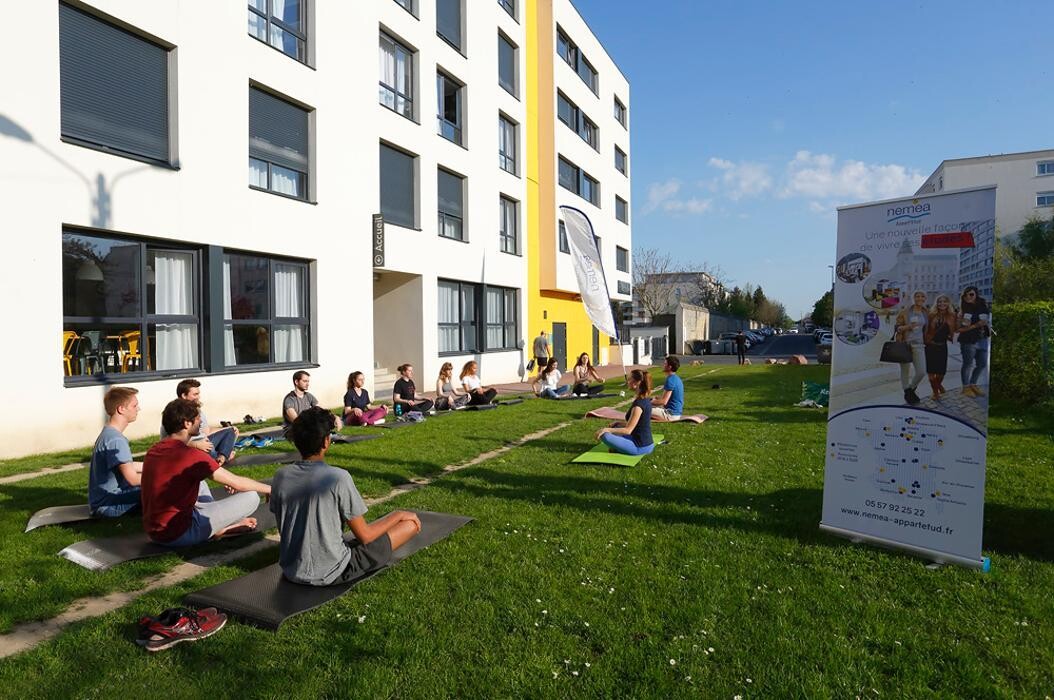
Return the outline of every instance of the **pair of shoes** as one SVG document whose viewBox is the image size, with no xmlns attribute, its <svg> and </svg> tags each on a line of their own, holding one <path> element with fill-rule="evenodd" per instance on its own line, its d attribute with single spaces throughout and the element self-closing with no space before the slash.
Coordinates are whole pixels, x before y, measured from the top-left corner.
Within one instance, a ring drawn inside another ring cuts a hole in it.
<svg viewBox="0 0 1054 700">
<path fill-rule="evenodd" d="M 223 628 L 227 620 L 226 615 L 211 607 L 196 611 L 183 607 L 166 609 L 157 617 L 143 616 L 139 622 L 139 634 L 136 643 L 151 652 L 169 648 L 184 641 L 196 641 L 210 636 Z"/>
<path fill-rule="evenodd" d="M 260 436 L 256 436 L 253 440 L 252 446 L 256 448 L 264 448 L 269 446 L 273 444 L 274 439 L 270 437 Z"/>
<path fill-rule="evenodd" d="M 255 440 L 255 436 L 246 436 L 239 438 L 234 444 L 235 449 L 242 449 L 253 446 Z"/>
<path fill-rule="evenodd" d="M 961 388 L 961 395 L 968 397 L 977 397 L 977 395 L 974 391 L 972 385 L 966 385 Z"/>
<path fill-rule="evenodd" d="M 918 405 L 921 401 L 914 389 L 908 387 L 904 392 L 905 401 L 910 405 Z"/>
<path fill-rule="evenodd" d="M 974 396 L 981 397 L 986 395 L 985 391 L 981 389 L 979 385 L 974 384 L 970 387 Z"/>
<path fill-rule="evenodd" d="M 373 425 L 379 425 L 384 424 L 386 419 L 385 418 L 381 418 L 375 421 L 374 421 Z"/>
</svg>

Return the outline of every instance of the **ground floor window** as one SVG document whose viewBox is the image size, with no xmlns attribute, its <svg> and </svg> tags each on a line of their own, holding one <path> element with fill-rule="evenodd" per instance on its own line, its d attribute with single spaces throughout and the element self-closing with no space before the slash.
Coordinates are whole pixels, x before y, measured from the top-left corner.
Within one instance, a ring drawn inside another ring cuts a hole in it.
<svg viewBox="0 0 1054 700">
<path fill-rule="evenodd" d="M 452 354 L 514 349 L 518 341 L 518 290 L 508 288 L 446 280 L 438 280 L 438 349 L 440 354 Z"/>
<path fill-rule="evenodd" d="M 89 381 L 127 381 L 127 374 L 163 376 L 204 371 L 223 371 L 251 365 L 284 365 L 310 362 L 308 298 L 310 280 L 306 261 L 274 258 L 254 253 L 227 252 L 215 247 L 189 247 L 184 244 L 70 230 L 62 233 L 63 326 L 63 370 L 68 384 Z M 222 271 L 210 270 L 209 261 L 222 261 Z"/>
</svg>

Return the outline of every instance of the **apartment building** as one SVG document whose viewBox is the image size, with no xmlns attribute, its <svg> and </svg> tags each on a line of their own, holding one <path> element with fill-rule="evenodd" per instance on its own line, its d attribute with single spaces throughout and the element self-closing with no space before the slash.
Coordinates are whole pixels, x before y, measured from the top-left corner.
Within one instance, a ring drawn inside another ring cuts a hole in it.
<svg viewBox="0 0 1054 700">
<path fill-rule="evenodd" d="M 520 0 L 376 0 L 351 3 L 281 0 L 210 4 L 206 22 L 199 4 L 176 0 L 45 0 L 22 8 L 19 33 L 0 50 L 7 66 L 1 82 L 7 99 L 0 109 L 0 167 L 5 183 L 3 218 L 16 260 L 0 284 L 16 323 L 3 353 L 33 403 L 5 401 L 0 457 L 90 444 L 104 419 L 100 398 L 113 383 L 137 387 L 143 413 L 129 431 L 132 438 L 157 433 L 160 412 L 182 377 L 202 378 L 204 401 L 213 420 L 277 414 L 295 369 L 311 371 L 313 392 L 326 406 L 339 406 L 350 371 L 362 370 L 379 398 L 386 398 L 396 365 L 414 363 L 420 389 L 429 389 L 441 363 L 477 360 L 486 382 L 513 381 L 524 374 L 529 300 L 539 295 L 528 265 L 535 244 L 528 226 L 529 160 L 539 156 L 527 145 L 531 92 L 528 58 L 535 7 Z M 629 106 L 624 83 L 575 13 L 564 21 L 601 72 L 590 115 L 606 132 L 597 146 L 614 159 L 613 90 Z M 605 185 L 591 218 L 614 217 L 614 194 L 628 202 L 629 185 L 569 148 L 569 156 Z M 628 225 L 604 251 L 614 270 L 617 245 L 629 250 Z M 628 155 L 628 131 L 619 123 L 621 150 Z M 609 101 L 606 121 L 597 109 L 604 94 Z M 561 288 L 570 300 L 573 277 Z M 555 204 L 547 207 L 555 231 Z M 548 159 L 557 178 L 555 150 Z"/>
<path fill-rule="evenodd" d="M 1027 152 L 943 160 L 915 194 L 920 195 L 993 184 L 997 186 L 995 224 L 975 232 L 975 248 L 962 250 L 960 261 L 960 284 L 977 286 L 982 296 L 992 299 L 991 261 L 994 255 L 996 237 L 1015 235 L 1031 217 L 1049 219 L 1054 211 L 1054 149 Z"/>
<path fill-rule="evenodd" d="M 529 105 L 526 142 L 528 150 L 528 258 L 530 293 L 527 311 L 529 338 L 544 330 L 550 334 L 554 354 L 563 369 L 584 351 L 591 354 L 594 362 L 620 361 L 608 352 L 611 339 L 594 329 L 582 308 L 570 252 L 558 207 L 569 206 L 583 211 L 591 221 L 603 261 L 610 299 L 617 303 L 631 302 L 631 225 L 630 98 L 628 81 L 569 0 L 527 0 L 527 99 Z"/>
</svg>

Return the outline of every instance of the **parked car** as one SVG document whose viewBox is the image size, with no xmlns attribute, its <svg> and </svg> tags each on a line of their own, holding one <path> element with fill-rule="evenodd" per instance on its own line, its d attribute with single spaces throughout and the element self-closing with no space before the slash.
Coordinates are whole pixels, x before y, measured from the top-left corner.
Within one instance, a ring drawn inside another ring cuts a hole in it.
<svg viewBox="0 0 1054 700">
<path fill-rule="evenodd" d="M 826 333 L 821 334 L 819 340 L 819 345 L 824 346 L 831 346 L 833 343 L 833 334 L 829 332 L 824 332 Z"/>
</svg>

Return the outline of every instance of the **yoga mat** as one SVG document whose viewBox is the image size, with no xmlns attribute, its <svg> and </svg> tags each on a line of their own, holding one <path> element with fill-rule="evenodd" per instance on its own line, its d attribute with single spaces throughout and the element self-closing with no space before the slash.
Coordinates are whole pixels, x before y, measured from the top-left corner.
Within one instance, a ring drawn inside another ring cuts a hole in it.
<svg viewBox="0 0 1054 700">
<path fill-rule="evenodd" d="M 515 398 L 513 399 L 504 400 L 496 402 L 500 405 L 508 406 L 509 405 L 516 405 L 524 402 L 524 398 Z"/>
<path fill-rule="evenodd" d="M 464 407 L 464 410 L 480 411 L 494 409 L 499 407 L 500 404 L 492 403 L 490 404 L 485 404 L 471 405 Z"/>
<path fill-rule="evenodd" d="M 231 468 L 265 465 L 274 463 L 281 464 L 285 464 L 293 462 L 301 458 L 298 452 L 292 452 L 270 453 L 264 452 L 248 454 L 239 453 L 230 465 Z"/>
<path fill-rule="evenodd" d="M 156 557 L 173 552 L 178 552 L 190 549 L 197 551 L 208 543 L 192 547 L 173 548 L 157 544 L 149 540 L 145 532 L 139 532 L 121 536 L 81 541 L 64 548 L 59 555 L 87 569 L 97 571 L 105 571 L 118 564 L 134 560 Z M 275 516 L 269 509 L 268 503 L 261 498 L 260 507 L 251 515 L 258 520 L 257 530 L 237 534 L 225 539 L 263 532 L 276 526 Z M 223 487 L 211 491 L 217 501 L 227 496 Z"/>
<path fill-rule="evenodd" d="M 613 407 L 603 407 L 587 412 L 584 417 L 590 417 L 611 420 L 625 420 L 625 412 Z M 676 421 L 666 421 L 653 417 L 652 422 L 691 422 L 695 424 L 700 424 L 709 419 L 705 414 L 697 414 L 695 415 L 683 415 Z"/>
<path fill-rule="evenodd" d="M 629 467 L 637 465 L 646 455 L 627 455 L 610 451 L 606 444 L 599 443 L 593 448 L 572 460 L 573 463 L 604 464 Z M 664 440 L 663 434 L 653 433 L 653 439 L 657 446 Z"/>
<path fill-rule="evenodd" d="M 560 397 L 561 400 L 584 400 L 616 397 L 618 395 L 614 393 L 599 393 L 599 394 L 580 396 L 571 394 Z"/>
<path fill-rule="evenodd" d="M 27 532 L 44 526 L 86 521 L 95 519 L 91 514 L 88 504 L 73 505 L 50 507 L 38 511 L 31 516 L 23 532 Z"/>
<path fill-rule="evenodd" d="M 314 609 L 341 596 L 359 583 L 385 571 L 416 552 L 445 538 L 464 525 L 472 521 L 470 517 L 414 510 L 420 518 L 422 531 L 402 547 L 393 551 L 392 560 L 388 566 L 366 574 L 355 581 L 329 586 L 312 586 L 293 583 L 284 578 L 279 564 L 275 564 L 240 577 L 187 595 L 184 599 L 185 604 L 198 608 L 215 607 L 250 623 L 273 631 L 278 629 L 288 618 Z M 352 536 L 347 532 L 344 539 L 353 540 Z"/>
<path fill-rule="evenodd" d="M 380 438 L 380 435 L 372 434 L 354 434 L 350 435 L 346 434 L 333 434 L 329 437 L 331 438 L 331 443 L 339 443 L 346 444 L 376 439 Z"/>
</svg>

